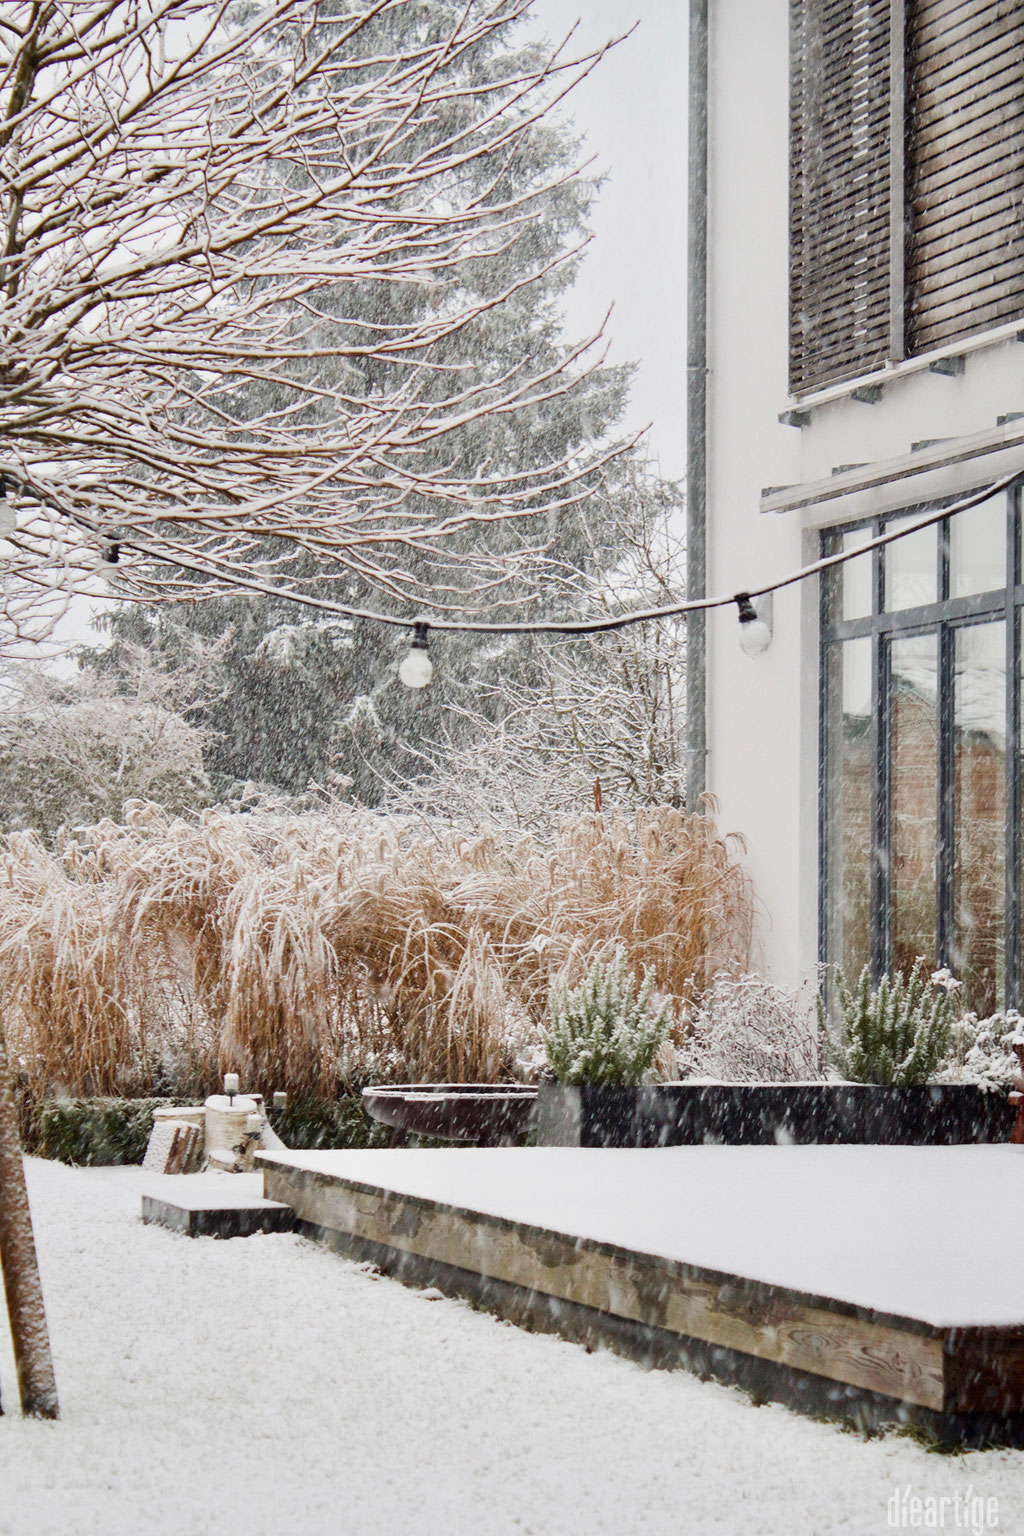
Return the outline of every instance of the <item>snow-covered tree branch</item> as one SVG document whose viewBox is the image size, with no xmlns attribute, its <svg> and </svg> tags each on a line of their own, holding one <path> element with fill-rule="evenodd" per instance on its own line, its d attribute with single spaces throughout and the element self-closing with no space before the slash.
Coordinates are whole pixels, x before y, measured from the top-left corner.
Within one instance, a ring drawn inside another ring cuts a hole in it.
<svg viewBox="0 0 1024 1536">
<path fill-rule="evenodd" d="M 451 706 L 448 738 L 419 744 L 419 774 L 389 785 L 388 804 L 406 813 L 428 808 L 432 818 L 451 818 L 480 827 L 492 823 L 533 828 L 555 818 L 592 809 L 630 809 L 660 805 L 684 806 L 683 755 L 685 634 L 678 619 L 567 641 L 536 637 L 526 658 L 515 668 L 503 664 L 506 639 L 497 639 L 475 678 L 474 705 Z M 679 491 L 672 483 L 652 481 L 639 472 L 591 524 L 608 548 L 592 550 L 577 572 L 575 601 L 578 611 L 598 616 L 677 600 L 686 562 L 677 533 Z M 339 762 L 350 768 L 360 741 L 339 735 Z M 599 583 L 587 572 L 601 572 Z"/>
<path fill-rule="evenodd" d="M 591 492 L 609 455 L 575 446 L 515 471 L 444 448 L 471 427 L 543 412 L 587 374 L 586 348 L 530 349 L 469 368 L 474 333 L 487 315 L 575 254 L 538 235 L 548 200 L 565 181 L 564 167 L 520 169 L 521 146 L 592 59 L 507 44 L 530 0 L 259 4 L 165 0 L 81 3 L 35 0 L 6 6 L 0 33 L 0 471 L 18 522 L 5 547 L 7 624 L 26 627 L 46 599 L 89 583 L 114 548 L 120 585 L 136 598 L 200 598 L 256 580 L 307 593 L 335 576 L 344 595 L 372 588 L 397 610 L 522 597 L 541 566 L 552 521 Z M 469 56 L 493 66 L 466 77 Z"/>
</svg>

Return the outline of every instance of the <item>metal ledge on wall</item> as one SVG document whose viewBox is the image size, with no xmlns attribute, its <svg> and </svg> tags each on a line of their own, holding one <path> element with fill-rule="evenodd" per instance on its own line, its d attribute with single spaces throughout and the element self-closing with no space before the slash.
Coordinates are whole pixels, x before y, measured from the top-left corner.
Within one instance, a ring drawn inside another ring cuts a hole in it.
<svg viewBox="0 0 1024 1536">
<path fill-rule="evenodd" d="M 1003 344 L 1024 342 L 1024 330 L 1019 319 L 920 355 L 889 363 L 871 372 L 814 390 L 791 395 L 789 406 L 778 415 L 780 424 L 802 427 L 809 425 L 819 407 L 851 399 L 865 399 L 862 391 L 894 384 L 925 371 L 956 377 L 963 372 L 967 357 Z"/>
<path fill-rule="evenodd" d="M 934 374 L 950 377 L 959 377 L 963 375 L 965 367 L 965 360 L 962 354 L 942 357 L 931 361 L 928 365 L 928 371 Z"/>
<path fill-rule="evenodd" d="M 998 427 L 963 437 L 935 441 L 901 456 L 858 466 L 837 466 L 838 471 L 823 478 L 778 490 L 768 486 L 760 497 L 759 510 L 764 513 L 782 513 L 799 510 L 887 485 L 1009 449 L 1024 448 L 1024 414 L 1018 416 L 1002 418 Z"/>
</svg>

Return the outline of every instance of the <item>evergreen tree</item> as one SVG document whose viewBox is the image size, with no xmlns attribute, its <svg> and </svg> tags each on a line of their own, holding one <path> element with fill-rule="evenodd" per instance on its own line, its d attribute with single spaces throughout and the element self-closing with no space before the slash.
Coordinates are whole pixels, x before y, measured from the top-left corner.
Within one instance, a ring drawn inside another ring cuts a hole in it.
<svg viewBox="0 0 1024 1536">
<path fill-rule="evenodd" d="M 493 719 L 501 715 L 501 692 L 488 687 L 497 666 L 528 682 L 536 671 L 529 644 L 511 638 L 431 637 L 434 681 L 422 695 L 407 692 L 395 677 L 409 634 L 366 622 L 328 623 L 274 598 L 226 597 L 199 605 L 184 621 L 205 635 L 227 632 L 228 688 L 199 718 L 215 732 L 207 766 L 220 790 L 246 779 L 300 794 L 311 780 L 325 788 L 347 786 L 362 803 L 377 804 L 388 782 L 413 776 L 422 768 L 421 743 L 472 740 L 472 715 L 482 707 Z M 497 387 L 529 358 L 532 373 L 559 372 L 575 352 L 560 331 L 561 299 L 576 274 L 597 182 L 571 173 L 582 152 L 569 126 L 524 110 L 519 130 L 500 155 L 473 162 L 458 173 L 474 177 L 473 197 L 496 209 L 533 197 L 531 217 L 510 219 L 500 254 L 439 261 L 434 281 L 419 285 L 376 282 L 371 275 L 319 295 L 315 321 L 323 353 L 347 353 L 335 366 L 351 378 L 352 399 L 390 398 L 411 367 L 408 357 L 355 356 L 360 339 L 390 326 L 405 335 L 416 325 L 428 331 L 437 313 L 476 309 L 472 324 L 443 338 L 430 355 L 438 393 L 450 394 L 453 370 L 468 394 Z M 469 523 L 453 541 L 474 553 L 475 574 L 411 549 L 404 569 L 439 602 L 519 620 L 569 608 L 581 572 L 613 568 L 620 551 L 602 508 L 619 495 L 665 497 L 658 484 L 647 482 L 636 451 L 566 489 L 564 508 L 533 530 L 514 518 Z M 563 463 L 574 474 L 593 444 L 608 440 L 625 406 L 630 370 L 602 367 L 581 373 L 575 387 L 517 412 L 479 415 L 437 442 L 431 467 L 480 484 L 482 516 L 541 465 Z M 461 89 L 438 101 L 433 133 L 461 134 L 480 110 L 473 91 L 536 67 L 540 50 L 516 20 L 462 51 L 457 66 Z M 430 41 L 451 27 L 459 0 L 432 0 L 395 11 L 358 33 L 356 41 L 368 73 L 383 67 L 373 61 Z M 173 650 L 182 615 L 125 607 L 111 621 L 115 645 L 97 664 L 116 670 L 121 639 Z M 332 576 L 328 597 L 357 606 L 366 599 L 357 561 L 347 584 Z M 413 522 L 437 513 L 406 496 L 403 506 Z M 440 172 L 433 192 L 441 204 L 450 193 Z M 522 551 L 532 538 L 536 559 L 524 567 Z M 266 411 L 272 385 L 251 406 Z M 521 284 L 520 274 L 538 271 L 544 276 Z M 417 387 L 429 401 L 431 384 L 420 379 Z M 398 591 L 394 611 L 409 614 Z"/>
</svg>

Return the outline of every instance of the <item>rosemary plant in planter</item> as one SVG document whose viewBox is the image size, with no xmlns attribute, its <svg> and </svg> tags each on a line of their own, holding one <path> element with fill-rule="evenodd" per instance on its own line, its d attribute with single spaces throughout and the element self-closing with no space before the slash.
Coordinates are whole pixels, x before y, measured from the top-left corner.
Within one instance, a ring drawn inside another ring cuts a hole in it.
<svg viewBox="0 0 1024 1536">
<path fill-rule="evenodd" d="M 545 1054 L 555 1081 L 542 1083 L 538 1096 L 536 1130 L 540 1144 L 623 1144 L 636 1113 L 637 1090 L 667 1036 L 671 1020 L 671 1002 L 666 999 L 658 1008 L 653 1007 L 654 974 L 646 971 L 639 988 L 621 947 L 609 965 L 595 964 L 581 985 L 553 992 L 550 1003 L 551 1023 L 544 1036 Z"/>
<path fill-rule="evenodd" d="M 608 967 L 596 963 L 582 985 L 553 994 L 550 1005 L 551 1023 L 544 1037 L 545 1054 L 557 1081 L 564 1085 L 636 1086 L 649 1069 L 667 1035 L 670 1022 L 670 1003 L 666 999 L 657 1011 L 651 1009 L 654 975 L 647 970 L 638 992 L 634 975 L 627 965 L 625 953 L 620 947 Z"/>
<path fill-rule="evenodd" d="M 953 1022 L 948 992 L 933 983 L 923 960 L 918 959 L 908 975 L 882 976 L 877 989 L 872 989 L 867 965 L 863 969 L 855 990 L 851 990 L 841 970 L 836 972 L 836 993 L 841 1021 L 838 1031 L 831 1028 L 823 999 L 818 1000 L 819 1019 L 831 1062 L 849 1082 L 903 1087 L 925 1084 L 939 1072 L 950 1044 Z"/>
<path fill-rule="evenodd" d="M 906 975 L 883 975 L 874 989 L 866 967 L 853 989 L 839 970 L 836 975 L 837 1024 L 832 1023 L 820 998 L 818 1003 L 819 1019 L 829 1061 L 846 1081 L 831 1086 L 836 1127 L 828 1139 L 894 1144 L 954 1144 L 960 1142 L 1003 1140 L 1008 1134 L 1009 1110 L 1001 1095 L 965 1078 L 963 1062 L 955 1060 L 971 1032 L 955 1015 L 950 993 L 959 986 L 946 970 L 932 972 L 920 958 Z"/>
</svg>

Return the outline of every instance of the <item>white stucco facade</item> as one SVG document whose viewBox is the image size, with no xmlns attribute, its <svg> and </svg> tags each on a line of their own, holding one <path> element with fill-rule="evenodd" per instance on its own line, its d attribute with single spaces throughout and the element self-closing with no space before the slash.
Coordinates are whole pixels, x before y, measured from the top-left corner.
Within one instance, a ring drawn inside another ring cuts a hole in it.
<svg viewBox="0 0 1024 1536">
<path fill-rule="evenodd" d="M 959 377 L 930 372 L 927 357 L 894 365 L 870 379 L 883 385 L 878 403 L 865 404 L 851 396 L 856 381 L 796 401 L 788 393 L 789 0 L 710 0 L 708 458 L 708 591 L 715 596 L 757 587 L 817 557 L 817 528 L 983 486 L 1024 464 L 1024 421 L 996 422 L 1024 411 L 1024 349 L 1012 326 L 946 350 L 964 358 Z M 817 959 L 818 782 L 818 590 L 815 578 L 775 595 L 773 644 L 763 656 L 749 659 L 739 648 L 736 609 L 718 610 L 708 623 L 708 788 L 719 799 L 721 828 L 744 834 L 760 911 L 760 960 L 777 982 L 790 987 L 814 971 Z M 780 414 L 799 406 L 809 417 L 802 427 L 779 424 Z M 807 492 L 762 497 L 768 487 L 807 487 Z M 837 466 L 861 467 L 834 475 Z"/>
</svg>

